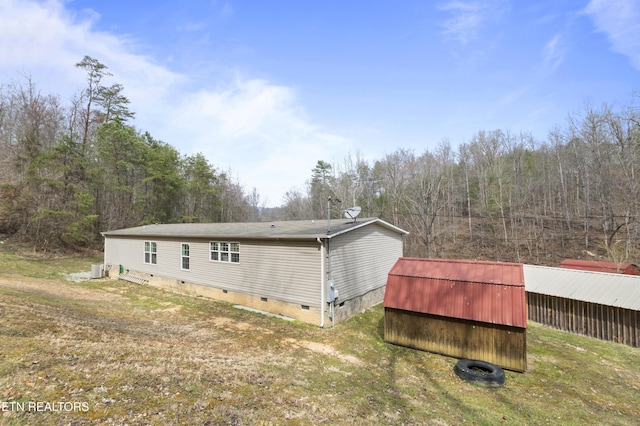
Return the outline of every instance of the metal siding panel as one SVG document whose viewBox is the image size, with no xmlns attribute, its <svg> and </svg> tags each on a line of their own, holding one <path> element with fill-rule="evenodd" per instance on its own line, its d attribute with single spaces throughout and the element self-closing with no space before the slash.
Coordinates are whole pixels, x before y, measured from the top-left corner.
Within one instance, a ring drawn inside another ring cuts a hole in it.
<svg viewBox="0 0 640 426">
<path fill-rule="evenodd" d="M 458 281 L 477 282 L 520 286 L 524 285 L 523 265 L 519 263 L 474 261 L 421 258 L 400 258 L 389 273 L 396 275 L 425 277 Z"/>
<path fill-rule="evenodd" d="M 526 329 L 436 316 L 384 307 L 384 339 L 388 342 L 455 357 L 477 359 L 494 363 L 503 367 L 517 371 L 526 371 Z"/>
<path fill-rule="evenodd" d="M 572 259 L 566 259 L 560 262 L 560 268 L 589 271 L 598 272 L 617 273 L 624 274 L 637 275 L 638 271 L 636 266 L 630 263 L 625 263 L 617 264 L 614 262 L 588 260 Z"/>
<path fill-rule="evenodd" d="M 455 318 L 526 328 L 526 303 L 524 283 L 524 275 L 521 264 L 503 264 L 492 262 L 446 261 L 430 259 L 416 259 L 404 258 L 398 260 L 389 274 L 384 301 L 385 307 Z M 428 265 L 434 265 L 433 271 Z"/>
<path fill-rule="evenodd" d="M 640 310 L 640 277 L 631 275 L 605 273 L 528 265 L 524 265 L 526 288 L 527 292 L 543 294 L 563 298 L 579 300 L 596 304 L 611 306 L 634 310 Z"/>
<path fill-rule="evenodd" d="M 393 265 L 402 255 L 402 236 L 395 232 L 375 224 L 371 224 L 354 230 L 331 239 L 330 245 L 332 253 L 331 257 L 332 273 L 336 288 L 339 292 L 339 300 L 348 300 L 362 295 L 379 288 L 385 286 L 388 274 Z"/>
</svg>

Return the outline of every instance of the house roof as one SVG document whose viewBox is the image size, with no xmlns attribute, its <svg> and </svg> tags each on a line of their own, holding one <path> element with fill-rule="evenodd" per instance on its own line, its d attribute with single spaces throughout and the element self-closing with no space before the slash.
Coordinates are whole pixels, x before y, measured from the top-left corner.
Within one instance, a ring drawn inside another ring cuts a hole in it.
<svg viewBox="0 0 640 426">
<path fill-rule="evenodd" d="M 515 263 L 491 262 L 412 258 L 400 258 L 389 272 L 383 305 L 387 308 L 393 308 L 422 313 L 524 328 L 527 326 L 523 265 Z"/>
<path fill-rule="evenodd" d="M 560 267 L 569 269 L 584 270 L 599 272 L 621 273 L 638 274 L 638 268 L 636 265 L 629 263 L 622 263 L 618 264 L 614 262 L 588 260 L 570 259 L 566 259 L 560 262 Z"/>
<path fill-rule="evenodd" d="M 573 299 L 592 303 L 634 310 L 640 310 L 640 276 L 567 269 L 529 265 L 524 265 L 525 284 L 527 292 L 543 294 L 563 298 Z"/>
<path fill-rule="evenodd" d="M 116 236 L 139 237 L 183 237 L 216 238 L 285 239 L 302 239 L 331 238 L 367 225 L 375 224 L 401 234 L 408 234 L 408 232 L 385 221 L 377 218 L 363 218 L 356 221 L 344 219 L 331 219 L 331 232 L 327 233 L 327 220 L 314 220 L 234 223 L 189 223 L 167 224 L 154 224 L 104 232 L 101 234 L 106 237 Z"/>
</svg>

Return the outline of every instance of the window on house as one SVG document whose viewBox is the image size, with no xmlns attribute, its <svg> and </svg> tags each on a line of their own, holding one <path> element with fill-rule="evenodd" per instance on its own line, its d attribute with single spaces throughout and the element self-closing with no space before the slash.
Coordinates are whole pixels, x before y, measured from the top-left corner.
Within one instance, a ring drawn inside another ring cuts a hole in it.
<svg viewBox="0 0 640 426">
<path fill-rule="evenodd" d="M 190 269 L 190 265 L 189 260 L 190 262 L 189 251 L 189 244 L 184 243 L 182 244 L 181 253 L 181 258 L 182 266 L 181 266 L 183 270 L 188 270 Z"/>
<path fill-rule="evenodd" d="M 220 261 L 227 262 L 229 261 L 229 243 L 225 242 L 221 242 L 223 243 L 220 243 Z"/>
<path fill-rule="evenodd" d="M 157 264 L 157 243 L 150 241 L 144 241 L 144 263 L 149 264 Z"/>
<path fill-rule="evenodd" d="M 210 242 L 210 260 L 214 261 L 218 261 L 219 259 L 219 243 L 217 242 Z"/>
<path fill-rule="evenodd" d="M 240 258 L 239 249 L 239 243 L 230 243 L 230 261 L 233 263 L 239 263 Z"/>
<path fill-rule="evenodd" d="M 215 261 L 228 262 L 235 263 L 239 263 L 240 259 L 240 254 L 239 243 L 235 242 L 230 243 L 228 242 L 219 242 L 211 241 L 210 244 L 210 260 Z"/>
</svg>

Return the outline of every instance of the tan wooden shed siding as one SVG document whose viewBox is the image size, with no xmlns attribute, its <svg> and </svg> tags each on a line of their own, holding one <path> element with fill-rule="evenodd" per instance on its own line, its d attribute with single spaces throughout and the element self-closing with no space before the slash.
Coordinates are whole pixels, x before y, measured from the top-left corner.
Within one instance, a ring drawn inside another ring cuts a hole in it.
<svg viewBox="0 0 640 426">
<path fill-rule="evenodd" d="M 203 285 L 269 298 L 316 307 L 320 307 L 321 275 L 321 262 L 320 245 L 313 241 L 275 241 L 223 239 L 217 241 L 240 242 L 240 263 L 215 262 L 209 260 L 209 239 L 128 238 L 111 236 L 105 239 L 105 264 L 121 264 L 128 269 Z M 157 265 L 144 264 L 144 241 L 157 241 Z M 190 271 L 181 270 L 181 243 L 190 243 Z"/>
<path fill-rule="evenodd" d="M 385 286 L 389 271 L 395 263 L 403 254 L 403 245 L 402 236 L 398 233 L 383 227 L 374 224 L 354 230 L 330 239 L 332 275 L 335 283 L 335 287 L 339 292 L 339 300 L 343 301 L 360 296 L 375 289 Z"/>
<path fill-rule="evenodd" d="M 507 369 L 523 372 L 527 370 L 526 347 L 526 328 L 520 328 L 445 317 L 385 307 L 384 322 L 384 339 L 391 343 L 459 358 L 466 358 L 482 360 L 493 363 Z"/>
</svg>

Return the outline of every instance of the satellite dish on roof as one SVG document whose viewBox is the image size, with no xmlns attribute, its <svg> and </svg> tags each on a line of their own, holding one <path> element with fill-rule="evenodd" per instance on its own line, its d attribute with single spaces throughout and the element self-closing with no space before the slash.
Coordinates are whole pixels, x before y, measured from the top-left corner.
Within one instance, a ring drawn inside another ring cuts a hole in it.
<svg viewBox="0 0 640 426">
<path fill-rule="evenodd" d="M 361 207 L 358 206 L 352 207 L 345 210 L 344 217 L 348 219 L 353 219 L 355 223 L 355 221 L 357 217 L 360 213 L 361 211 Z"/>
</svg>

